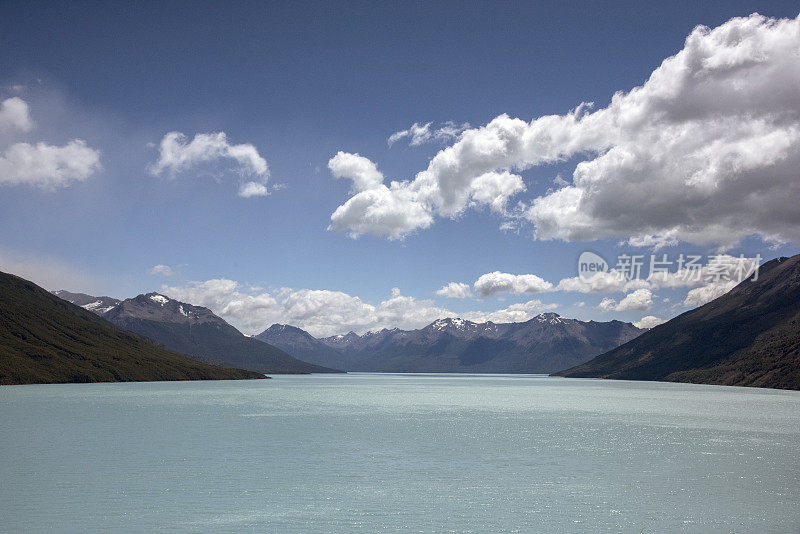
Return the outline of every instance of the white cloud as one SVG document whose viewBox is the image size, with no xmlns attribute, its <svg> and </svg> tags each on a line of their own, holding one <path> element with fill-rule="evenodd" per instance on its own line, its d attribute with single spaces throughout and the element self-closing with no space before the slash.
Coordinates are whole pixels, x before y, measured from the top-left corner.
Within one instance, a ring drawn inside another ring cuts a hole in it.
<svg viewBox="0 0 800 534">
<path fill-rule="evenodd" d="M 196 134 L 189 143 L 186 136 L 179 132 L 169 132 L 162 139 L 159 146 L 159 160 L 148 168 L 152 175 L 158 176 L 167 173 L 174 175 L 202 164 L 216 163 L 222 160 L 230 160 L 236 163 L 238 172 L 241 177 L 251 177 L 255 180 L 243 181 L 240 185 L 239 196 L 245 197 L 264 196 L 268 194 L 266 185 L 269 178 L 269 169 L 266 161 L 252 144 L 230 144 L 224 132 Z"/>
<path fill-rule="evenodd" d="M 357 193 L 332 214 L 329 229 L 341 231 L 348 231 L 352 238 L 365 234 L 370 234 L 378 236 L 387 236 L 391 239 L 399 239 L 417 228 L 424 228 L 432 224 L 433 219 L 426 206 L 419 202 L 413 192 L 393 181 L 389 187 L 383 184 L 383 176 L 371 160 L 356 154 L 340 152 L 328 162 L 328 166 L 335 177 L 351 179 L 353 183 L 352 190 Z"/>
<path fill-rule="evenodd" d="M 600 310 L 605 312 L 614 310 L 616 306 L 616 300 L 612 298 L 607 297 L 602 299 L 598 306 Z"/>
<path fill-rule="evenodd" d="M 483 312 L 477 311 L 460 314 L 460 317 L 476 322 L 484 322 L 491 321 L 497 323 L 520 322 L 524 322 L 543 312 L 552 311 L 558 308 L 558 304 L 546 304 L 537 298 L 523 303 L 515 303 L 505 308 L 491 312 Z"/>
<path fill-rule="evenodd" d="M 673 272 L 660 272 L 652 274 L 648 277 L 649 286 L 656 289 L 661 287 L 672 288 L 691 288 L 683 302 L 684 306 L 695 307 L 700 306 L 726 293 L 741 282 L 757 273 L 760 258 L 737 257 L 725 254 L 717 254 L 709 257 L 706 263 L 690 267 L 684 266 Z"/>
<path fill-rule="evenodd" d="M 5 100 L 0 103 L 0 133 L 13 132 L 15 131 L 28 132 L 33 129 L 33 122 L 30 117 L 28 104 L 19 97 L 12 97 Z"/>
<path fill-rule="evenodd" d="M 515 174 L 505 171 L 501 172 L 488 172 L 479 176 L 472 181 L 471 205 L 484 205 L 489 206 L 492 211 L 502 215 L 506 215 L 506 206 L 510 197 L 526 189 L 521 177 Z"/>
<path fill-rule="evenodd" d="M 173 276 L 174 272 L 172 268 L 168 265 L 158 264 L 149 269 L 149 274 L 154 275 L 168 277 Z"/>
<path fill-rule="evenodd" d="M 690 290 L 683 302 L 684 305 L 694 308 L 707 303 L 727 293 L 737 285 L 736 281 L 731 280 L 727 281 L 721 281 L 709 283 L 703 286 Z"/>
<path fill-rule="evenodd" d="M 265 196 L 269 195 L 269 191 L 265 184 L 250 181 L 240 185 L 239 192 L 239 196 L 245 198 L 260 196 Z"/>
<path fill-rule="evenodd" d="M 669 288 L 686 287 L 695 287 L 705 284 L 733 281 L 740 282 L 752 276 L 758 267 L 759 258 L 738 257 L 725 254 L 716 254 L 708 257 L 705 263 L 696 262 L 690 267 L 685 264 L 678 266 L 677 270 L 672 272 L 661 272 L 651 273 L 647 280 L 653 288 L 665 287 Z"/>
<path fill-rule="evenodd" d="M 0 186 L 28 185 L 52 191 L 86 179 L 101 169 L 99 151 L 90 147 L 82 139 L 75 139 L 62 146 L 54 146 L 41 141 L 34 144 L 26 142 L 17 142 L 5 147 L 0 154 Z M 4 142 L 19 140 L 19 134 L 31 131 L 34 127 L 27 102 L 17 97 L 11 97 L 0 103 L 0 133 Z"/>
<path fill-rule="evenodd" d="M 462 299 L 472 297 L 472 293 L 469 284 L 463 283 L 451 282 L 440 289 L 436 291 L 436 294 L 443 297 Z"/>
<path fill-rule="evenodd" d="M 479 277 L 474 284 L 474 289 L 481 298 L 488 298 L 503 293 L 509 293 L 518 294 L 547 292 L 553 290 L 553 284 L 545 280 L 538 276 L 530 274 L 517 275 L 496 271 L 491 273 L 487 273 Z"/>
<path fill-rule="evenodd" d="M 417 146 L 434 141 L 447 142 L 456 139 L 462 132 L 470 127 L 469 123 L 457 124 L 449 120 L 438 128 L 431 129 L 432 122 L 421 124 L 416 122 L 408 129 L 399 131 L 394 133 L 388 138 L 387 143 L 390 147 L 396 142 L 408 137 L 410 146 Z"/>
<path fill-rule="evenodd" d="M 65 187 L 73 182 L 85 180 L 100 169 L 100 152 L 88 146 L 83 140 L 75 139 L 63 146 L 55 146 L 40 142 L 34 145 L 27 143 L 17 143 L 10 146 L 0 157 L 0 185 L 9 185 L 26 184 L 49 190 Z"/>
<path fill-rule="evenodd" d="M 402 295 L 397 288 L 393 289 L 391 297 L 375 305 L 363 302 L 359 297 L 337 291 L 304 289 L 296 290 L 285 288 L 252 294 L 235 281 L 224 279 L 215 279 L 202 282 L 191 282 L 184 286 L 162 286 L 162 292 L 173 298 L 197 305 L 205 306 L 249 334 L 257 333 L 274 323 L 289 323 L 304 329 L 317 336 L 325 336 L 350 330 L 361 332 L 388 327 L 415 328 L 426 325 L 438 318 L 456 315 L 447 310 L 435 306 L 431 300 L 420 300 Z"/>
<path fill-rule="evenodd" d="M 614 237 L 659 247 L 680 240 L 702 244 L 715 243 L 727 246 L 753 233 L 769 241 L 800 240 L 800 210 L 795 209 L 800 193 L 800 61 L 800 18 L 775 20 L 755 14 L 744 18 L 735 18 L 714 29 L 698 26 L 687 38 L 683 49 L 662 63 L 642 86 L 616 93 L 607 107 L 592 112 L 592 104 L 583 104 L 568 114 L 543 116 L 528 122 L 502 114 L 484 126 L 464 131 L 453 145 L 442 150 L 413 179 L 394 183 L 380 195 L 358 192 L 336 211 L 333 228 L 396 238 L 431 225 L 434 217 L 455 217 L 471 206 L 476 194 L 475 179 L 487 173 L 519 172 L 527 168 L 577 157 L 587 158 L 576 165 L 571 184 L 534 199 L 524 214 L 535 227 L 536 239 L 591 240 Z M 370 206 L 400 203 L 413 202 L 427 217 L 389 219 Z"/>
<path fill-rule="evenodd" d="M 652 298 L 653 296 L 651 291 L 647 289 L 637 289 L 624 297 L 615 308 L 617 311 L 640 310 L 644 311 L 650 308 L 653 302 Z"/>
<path fill-rule="evenodd" d="M 569 292 L 592 293 L 602 293 L 623 292 L 650 287 L 647 281 L 637 278 L 628 280 L 622 272 L 616 270 L 612 270 L 607 272 L 597 272 L 590 276 L 580 277 L 574 277 L 562 279 L 556 286 L 556 290 Z"/>
<path fill-rule="evenodd" d="M 604 298 L 597 307 L 603 311 L 626 311 L 635 310 L 644 311 L 649 309 L 653 303 L 653 293 L 648 289 L 641 288 L 634 291 L 628 294 L 618 303 L 613 298 Z"/>
<path fill-rule="evenodd" d="M 161 292 L 173 298 L 196 305 L 207 307 L 248 334 L 259 333 L 274 323 L 291 324 L 304 329 L 316 336 L 327 336 L 352 330 L 361 333 L 371 330 L 396 327 L 407 329 L 421 328 L 440 318 L 459 317 L 476 321 L 492 320 L 496 322 L 524 321 L 541 312 L 556 309 L 556 304 L 545 304 L 538 300 L 514 304 L 498 311 L 474 311 L 458 314 L 438 306 L 431 300 L 405 296 L 396 288 L 392 289 L 390 297 L 376 304 L 364 302 L 358 297 L 339 291 L 284 288 L 264 291 L 257 288 L 247 288 L 232 280 L 224 279 L 214 279 L 201 282 L 191 282 L 182 286 L 162 285 Z"/>
<path fill-rule="evenodd" d="M 661 324 L 666 320 L 650 315 L 642 317 L 641 321 L 636 321 L 633 323 L 637 328 L 648 329 L 652 328 Z"/>
<path fill-rule="evenodd" d="M 398 141 L 404 138 L 410 138 L 409 144 L 413 146 L 417 146 L 429 140 L 431 137 L 430 129 L 431 123 L 420 124 L 415 122 L 409 129 L 399 131 L 392 134 L 387 140 L 387 144 L 391 146 Z"/>
<path fill-rule="evenodd" d="M 352 154 L 339 151 L 336 156 L 330 159 L 328 163 L 328 167 L 335 178 L 347 178 L 352 180 L 352 192 L 360 192 L 382 187 L 384 177 L 375 164 L 367 158 L 356 154 Z"/>
</svg>

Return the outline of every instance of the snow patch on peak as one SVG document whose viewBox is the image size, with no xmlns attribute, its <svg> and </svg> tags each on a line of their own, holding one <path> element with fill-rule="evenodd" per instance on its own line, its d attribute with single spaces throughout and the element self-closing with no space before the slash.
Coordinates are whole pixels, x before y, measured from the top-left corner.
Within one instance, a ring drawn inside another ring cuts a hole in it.
<svg viewBox="0 0 800 534">
<path fill-rule="evenodd" d="M 161 305 L 162 306 L 168 302 L 169 302 L 169 299 L 159 294 L 154 294 L 149 296 L 150 299 L 155 302 Z"/>
<path fill-rule="evenodd" d="M 548 313 L 543 313 L 538 315 L 534 318 L 537 322 L 551 324 L 558 324 L 566 321 L 556 313 L 550 312 L 546 312 Z"/>
<path fill-rule="evenodd" d="M 115 305 L 112 305 L 103 307 L 103 302 L 100 300 L 99 300 L 80 306 L 87 310 L 95 313 L 99 315 L 103 315 L 115 307 Z"/>
<path fill-rule="evenodd" d="M 438 319 L 430 325 L 433 329 L 441 331 L 449 327 L 453 327 L 457 329 L 462 329 L 466 326 L 472 324 L 470 321 L 459 318 L 444 318 L 442 319 Z"/>
<path fill-rule="evenodd" d="M 187 313 L 184 309 L 182 305 L 179 305 L 179 312 L 183 315 L 187 317 L 191 316 L 190 315 L 190 313 Z"/>
</svg>

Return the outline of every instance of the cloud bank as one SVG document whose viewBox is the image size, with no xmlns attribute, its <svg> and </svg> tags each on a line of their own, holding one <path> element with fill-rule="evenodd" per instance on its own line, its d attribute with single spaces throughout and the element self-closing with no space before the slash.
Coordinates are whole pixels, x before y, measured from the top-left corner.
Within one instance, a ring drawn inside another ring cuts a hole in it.
<svg viewBox="0 0 800 534">
<path fill-rule="evenodd" d="M 525 321 L 542 312 L 556 309 L 556 304 L 545 304 L 538 300 L 514 304 L 506 308 L 489 312 L 473 311 L 458 314 L 434 304 L 432 300 L 415 298 L 404 295 L 395 287 L 388 298 L 377 304 L 366 303 L 358 297 L 339 291 L 283 288 L 271 291 L 249 290 L 235 281 L 227 279 L 212 279 L 205 281 L 192 282 L 181 286 L 162 285 L 161 292 L 173 298 L 196 305 L 207 307 L 248 334 L 259 333 L 274 323 L 291 324 L 304 329 L 316 336 L 327 336 L 352 330 L 361 333 L 366 331 L 397 327 L 405 329 L 421 328 L 440 318 L 460 317 L 478 322 L 491 320 L 497 322 Z"/>
<path fill-rule="evenodd" d="M 678 241 L 729 246 L 752 234 L 771 242 L 800 241 L 800 211 L 795 208 L 800 194 L 800 52 L 800 19 L 772 19 L 757 14 L 733 19 L 714 29 L 695 27 L 678 53 L 664 60 L 643 85 L 614 95 L 609 105 L 593 112 L 593 104 L 582 104 L 565 115 L 542 116 L 529 122 L 502 114 L 484 126 L 463 131 L 456 142 L 434 156 L 427 167 L 410 180 L 374 183 L 368 188 L 354 186 L 353 195 L 331 215 L 331 228 L 355 235 L 368 234 L 396 239 L 432 225 L 435 217 L 456 217 L 472 207 L 490 206 L 504 217 L 516 216 L 533 224 L 535 239 L 579 241 L 621 237 L 632 244 L 653 246 Z M 507 214 L 504 209 L 510 197 L 526 190 L 518 172 L 540 165 L 567 160 L 582 157 L 567 185 L 529 201 L 521 213 Z M 399 136 L 414 139 L 413 127 Z"/>
</svg>

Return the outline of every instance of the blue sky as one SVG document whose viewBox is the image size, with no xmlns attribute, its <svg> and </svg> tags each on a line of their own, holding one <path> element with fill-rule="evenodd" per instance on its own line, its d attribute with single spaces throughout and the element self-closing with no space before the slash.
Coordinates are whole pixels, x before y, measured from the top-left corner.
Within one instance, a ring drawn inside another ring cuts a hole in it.
<svg viewBox="0 0 800 534">
<path fill-rule="evenodd" d="M 54 289 L 62 288 L 126 297 L 156 289 L 207 306 L 250 333 L 270 321 L 299 323 L 317 333 L 413 325 L 443 313 L 479 315 L 535 301 L 524 314 L 551 310 L 573 318 L 639 320 L 645 315 L 665 319 L 683 311 L 689 286 L 650 288 L 651 303 L 617 311 L 602 299 L 623 300 L 635 287 L 605 293 L 524 289 L 482 294 L 473 284 L 484 274 L 534 275 L 553 284 L 576 275 L 577 256 L 589 249 L 612 261 L 622 252 L 650 255 L 654 249 L 623 243 L 631 238 L 610 215 L 614 202 L 594 206 L 591 222 L 607 230 L 579 236 L 574 223 L 541 211 L 527 215 L 515 208 L 562 186 L 553 182 L 559 174 L 569 183 L 577 165 L 623 142 L 589 140 L 572 152 L 536 164 L 513 162 L 498 167 L 518 175 L 527 190 L 509 195 L 503 211 L 494 210 L 475 193 L 451 214 L 444 205 L 419 200 L 431 224 L 403 230 L 400 240 L 377 232 L 351 238 L 356 213 L 347 213 L 336 230 L 328 230 L 333 212 L 357 194 L 346 173 L 336 180 L 328 163 L 340 151 L 370 159 L 388 182 L 411 180 L 440 152 L 460 139 L 449 137 L 411 146 L 410 136 L 388 145 L 391 134 L 429 121 L 431 133 L 448 122 L 480 129 L 502 114 L 528 122 L 546 115 L 564 116 L 583 102 L 594 102 L 594 111 L 608 107 L 613 93 L 643 85 L 665 59 L 679 52 L 697 24 L 714 28 L 754 12 L 773 18 L 797 18 L 797 3 L 710 2 L 704 3 L 411 3 L 144 3 L 140 4 L 4 2 L 0 10 L 0 102 L 16 98 L 25 102 L 32 127 L 10 127 L 0 138 L 6 160 L 14 144 L 64 146 L 78 138 L 99 155 L 99 163 L 79 179 L 61 180 L 48 186 L 0 177 L 0 266 Z M 797 253 L 797 222 L 763 186 L 745 188 L 754 213 L 720 245 L 718 206 L 732 198 L 722 194 L 705 199 L 709 219 L 692 221 L 701 238 L 684 228 L 658 253 L 739 254 L 769 258 Z M 268 195 L 244 198 L 236 194 L 240 182 L 253 179 L 252 169 L 231 158 L 208 159 L 153 174 L 167 132 L 182 132 L 190 143 L 197 134 L 225 132 L 229 145 L 248 145 L 269 165 Z M 784 105 L 794 117 L 798 101 L 792 93 L 762 105 L 752 97 L 732 95 L 733 121 L 748 115 L 746 105 L 767 116 Z M 434 293 L 451 281 L 471 285 L 472 298 L 447 298 Z M 773 168 L 774 159 L 753 170 L 776 174 L 776 185 L 798 182 Z M 555 220 L 560 230 L 534 240 L 534 231 Z M 715 146 L 709 128 L 697 135 L 701 146 Z M 771 31 L 767 21 L 752 28 L 754 39 Z M 149 274 L 154 265 L 170 266 L 172 276 Z M 414 300 L 392 302 L 392 287 Z M 658 177 L 652 175 L 649 195 L 659 196 Z M 237 286 L 211 287 L 210 280 L 236 281 Z M 764 213 L 775 213 L 775 224 L 764 222 Z M 776 226 L 787 230 L 773 240 Z M 675 114 L 700 113 L 690 107 Z M 784 125 L 770 124 L 774 134 Z"/>
</svg>

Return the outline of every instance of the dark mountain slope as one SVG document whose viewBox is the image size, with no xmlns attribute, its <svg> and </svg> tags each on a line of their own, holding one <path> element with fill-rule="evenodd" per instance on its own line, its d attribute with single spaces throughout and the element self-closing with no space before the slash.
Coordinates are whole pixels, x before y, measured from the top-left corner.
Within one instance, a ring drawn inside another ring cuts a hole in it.
<svg viewBox="0 0 800 534">
<path fill-rule="evenodd" d="M 745 280 L 728 293 L 694 310 L 685 313 L 655 328 L 635 339 L 582 365 L 556 373 L 568 377 L 596 377 L 641 380 L 655 380 L 792 389 L 800 389 L 800 255 L 789 258 L 775 259 L 761 266 L 757 281 Z"/>
<path fill-rule="evenodd" d="M 31 282 L 10 274 L 0 273 L 0 384 L 131 381 L 263 378 L 263 375 L 238 369 L 229 369 L 208 365 L 169 351 L 133 334 L 123 331 L 94 314 L 55 296 Z"/>
<path fill-rule="evenodd" d="M 307 332 L 299 328 L 289 325 L 272 324 L 273 326 L 253 337 L 258 340 L 275 346 L 291 354 L 300 360 L 344 370 L 352 369 L 352 359 L 345 353 L 327 345 L 312 336 Z"/>
</svg>

